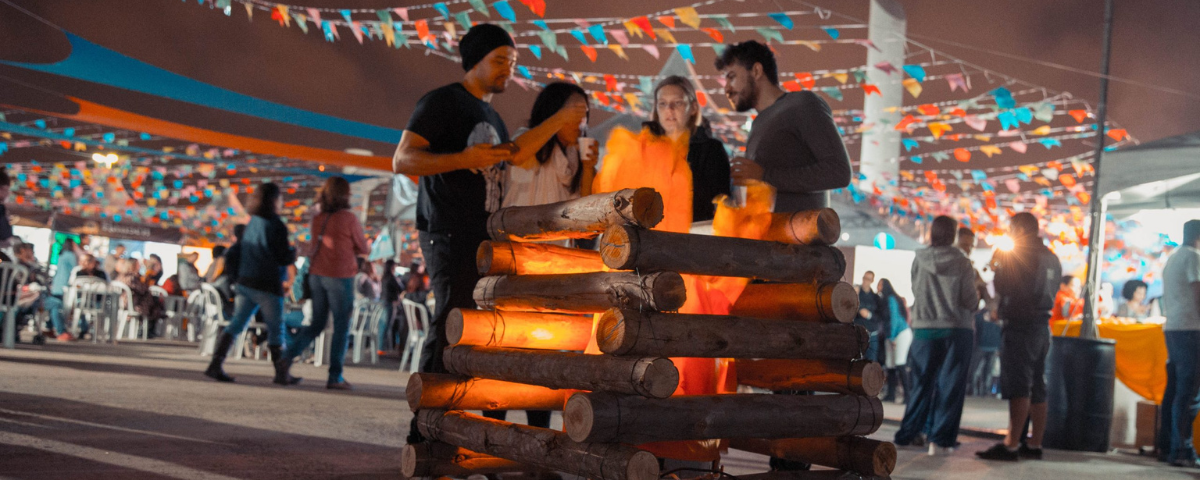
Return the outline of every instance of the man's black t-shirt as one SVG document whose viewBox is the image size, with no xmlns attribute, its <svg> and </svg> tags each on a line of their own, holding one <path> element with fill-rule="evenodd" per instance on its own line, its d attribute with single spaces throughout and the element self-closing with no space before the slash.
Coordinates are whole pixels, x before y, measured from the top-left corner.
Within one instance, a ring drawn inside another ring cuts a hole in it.
<svg viewBox="0 0 1200 480">
<path fill-rule="evenodd" d="M 434 175 L 421 176 L 419 183 L 420 190 L 417 207 L 417 229 L 426 232 L 447 232 L 486 237 L 486 217 L 500 207 L 502 166 L 495 165 L 482 169 L 462 169 Z M 406 129 L 430 141 L 429 152 L 436 154 L 458 153 L 471 146 L 482 143 L 495 144 L 509 142 L 508 132 L 502 119 L 490 104 L 474 96 L 459 82 L 433 90 L 420 99 Z"/>
</svg>

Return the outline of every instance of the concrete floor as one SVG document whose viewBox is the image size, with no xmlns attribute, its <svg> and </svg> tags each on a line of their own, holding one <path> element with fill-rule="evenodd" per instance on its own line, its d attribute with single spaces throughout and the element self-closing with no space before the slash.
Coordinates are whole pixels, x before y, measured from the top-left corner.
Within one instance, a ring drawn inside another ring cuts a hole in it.
<svg viewBox="0 0 1200 480">
<path fill-rule="evenodd" d="M 239 378 L 237 384 L 219 384 L 200 375 L 208 359 L 197 356 L 194 347 L 153 343 L 115 346 L 51 342 L 44 346 L 20 345 L 17 350 L 0 350 L 0 479 L 398 479 L 399 454 L 411 415 L 402 396 L 407 375 L 399 373 L 396 358 L 385 358 L 379 366 L 350 366 L 344 376 L 357 387 L 353 392 L 332 392 L 324 389 L 325 370 L 298 364 L 293 373 L 307 378 L 303 385 L 285 388 L 270 384 L 271 367 L 265 361 L 231 360 L 226 370 Z M 1135 455 L 1049 452 L 1045 461 L 1008 464 L 977 462 L 972 453 L 988 447 L 993 441 L 963 436 L 963 447 L 952 456 L 928 457 L 923 450 L 901 449 L 895 479 L 934 478 L 1059 479 L 1065 476 L 1105 479 L 1200 478 Z M 735 475 L 766 471 L 766 458 L 734 451 L 725 460 L 726 472 Z M 886 424 L 874 437 L 889 440 L 895 428 Z M 985 419 L 995 413 L 981 410 L 971 413 Z M 523 421 L 523 414 L 517 413 L 510 420 Z M 556 414 L 553 427 L 562 425 Z"/>
</svg>

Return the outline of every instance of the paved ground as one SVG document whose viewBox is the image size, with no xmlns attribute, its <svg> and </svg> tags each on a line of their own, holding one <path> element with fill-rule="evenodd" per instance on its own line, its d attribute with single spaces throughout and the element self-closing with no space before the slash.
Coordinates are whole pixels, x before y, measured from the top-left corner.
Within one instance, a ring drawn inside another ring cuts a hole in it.
<svg viewBox="0 0 1200 480">
<path fill-rule="evenodd" d="M 52 343 L 39 347 L 22 344 L 16 351 L 0 350 L 0 479 L 396 479 L 399 475 L 399 452 L 411 416 L 402 397 L 407 376 L 397 372 L 398 361 L 385 358 L 379 367 L 349 367 L 345 377 L 358 388 L 352 392 L 331 392 L 324 389 L 324 370 L 307 365 L 296 366 L 294 373 L 307 378 L 306 383 L 292 389 L 270 385 L 271 370 L 266 361 L 230 361 L 228 371 L 238 377 L 238 384 L 216 384 L 200 374 L 207 360 L 196 355 L 194 347 L 142 344 L 115 346 Z M 984 463 L 974 460 L 971 452 L 988 447 L 992 441 L 964 436 L 961 450 L 948 457 L 929 457 L 919 450 L 901 450 L 895 479 L 933 478 L 1058 479 L 1069 476 L 1105 479 L 1198 478 L 1133 455 L 1050 452 L 1046 461 L 1011 464 Z M 766 457 L 734 452 L 725 461 L 727 472 L 735 475 L 765 471 Z M 974 404 L 967 417 L 986 419 L 995 412 Z M 895 427 L 886 425 L 875 437 L 889 440 Z"/>
</svg>

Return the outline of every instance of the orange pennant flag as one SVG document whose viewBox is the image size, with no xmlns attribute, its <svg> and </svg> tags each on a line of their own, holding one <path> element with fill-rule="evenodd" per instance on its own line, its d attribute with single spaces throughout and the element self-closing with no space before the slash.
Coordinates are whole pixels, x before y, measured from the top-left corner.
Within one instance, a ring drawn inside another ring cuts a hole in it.
<svg viewBox="0 0 1200 480">
<path fill-rule="evenodd" d="M 781 86 L 787 91 L 791 92 L 795 92 L 803 90 L 803 87 L 796 81 L 784 81 Z"/>
<path fill-rule="evenodd" d="M 540 17 L 544 17 L 545 14 L 546 4 L 544 0 L 518 0 L 523 4 L 527 6 L 531 11 Z"/>
<path fill-rule="evenodd" d="M 807 72 L 794 74 L 796 79 L 804 88 L 809 90 L 813 89 L 815 85 L 815 81 L 813 75 Z"/>
<path fill-rule="evenodd" d="M 425 42 L 430 37 L 430 33 L 427 19 L 422 19 L 414 21 L 414 26 L 418 34 L 418 38 Z"/>
<path fill-rule="evenodd" d="M 675 27 L 675 16 L 663 15 L 665 16 L 658 16 L 657 19 L 658 21 L 669 28 L 674 29 Z"/>
<path fill-rule="evenodd" d="M 933 104 L 925 104 L 917 107 L 918 111 L 924 115 L 938 115 L 940 112 L 940 108 Z"/>
<path fill-rule="evenodd" d="M 657 37 L 649 21 L 648 17 L 644 16 L 640 16 L 632 19 L 630 21 L 641 30 L 647 34 L 653 39 L 657 40 Z"/>
<path fill-rule="evenodd" d="M 613 91 L 618 90 L 618 83 L 616 79 L 612 74 L 606 74 L 603 76 L 607 91 Z"/>
<path fill-rule="evenodd" d="M 597 58 L 597 51 L 593 47 L 586 45 L 581 45 L 581 49 L 589 59 L 590 61 L 595 62 Z"/>
<path fill-rule="evenodd" d="M 1116 141 L 1120 141 L 1128 136 L 1126 129 L 1108 129 L 1106 133 L 1109 137 L 1114 139 Z"/>
<path fill-rule="evenodd" d="M 944 132 L 951 131 L 954 129 L 949 124 L 938 122 L 928 124 L 928 127 L 932 135 L 936 138 L 940 138 Z"/>
<path fill-rule="evenodd" d="M 968 162 L 971 158 L 971 152 L 964 148 L 956 148 L 953 153 L 956 159 L 961 162 Z"/>
<path fill-rule="evenodd" d="M 1072 188 L 1076 185 L 1076 181 L 1074 177 L 1068 174 L 1066 175 L 1060 175 L 1059 180 L 1062 184 L 1068 188 Z"/>
<path fill-rule="evenodd" d="M 1083 204 L 1090 204 L 1091 197 L 1089 193 L 1085 190 L 1081 190 L 1076 192 L 1076 196 L 1079 201 Z"/>
<path fill-rule="evenodd" d="M 910 114 L 904 117 L 894 128 L 894 130 L 899 131 L 903 131 L 908 130 L 909 126 L 917 122 L 916 118 Z"/>
<path fill-rule="evenodd" d="M 722 43 L 724 42 L 724 38 L 722 33 L 718 30 L 714 28 L 709 27 L 701 29 L 702 31 L 710 36 L 715 42 Z"/>
<path fill-rule="evenodd" d="M 1088 110 L 1071 110 L 1067 113 L 1071 116 L 1079 123 L 1084 123 L 1088 117 Z"/>
<path fill-rule="evenodd" d="M 861 88 L 862 88 L 866 97 L 873 93 L 882 96 L 881 92 L 877 86 L 872 84 L 862 84 Z"/>
</svg>

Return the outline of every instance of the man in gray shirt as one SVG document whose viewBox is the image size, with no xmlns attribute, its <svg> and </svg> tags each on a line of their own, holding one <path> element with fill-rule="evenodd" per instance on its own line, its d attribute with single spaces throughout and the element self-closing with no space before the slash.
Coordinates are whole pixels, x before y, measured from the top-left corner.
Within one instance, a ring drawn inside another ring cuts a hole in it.
<svg viewBox="0 0 1200 480">
<path fill-rule="evenodd" d="M 1200 246 L 1200 220 L 1191 220 L 1184 224 L 1184 237 L 1179 249 L 1170 256 L 1164 268 L 1162 307 L 1166 321 L 1163 326 L 1168 353 L 1168 383 L 1162 406 L 1163 414 L 1163 424 L 1170 429 L 1170 447 L 1167 460 L 1173 465 L 1191 468 L 1200 468 L 1200 462 L 1193 447 L 1193 422 L 1200 408 L 1200 328 Z"/>
<path fill-rule="evenodd" d="M 734 183 L 740 186 L 750 180 L 762 180 L 777 189 L 775 212 L 788 212 L 829 207 L 829 190 L 847 187 L 850 183 L 852 172 L 849 158 L 827 103 L 812 91 L 784 92 L 779 86 L 777 68 L 774 56 L 769 47 L 752 40 L 728 46 L 714 64 L 725 78 L 725 93 L 738 112 L 745 112 L 755 108 L 758 114 L 753 123 L 747 144 L 747 158 L 738 157 L 731 160 L 731 172 Z"/>
</svg>

